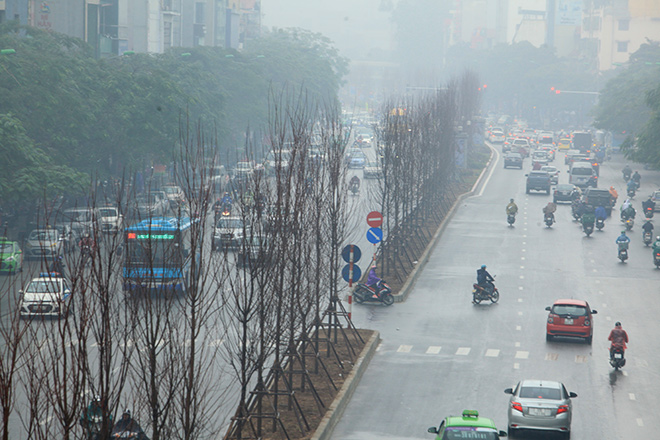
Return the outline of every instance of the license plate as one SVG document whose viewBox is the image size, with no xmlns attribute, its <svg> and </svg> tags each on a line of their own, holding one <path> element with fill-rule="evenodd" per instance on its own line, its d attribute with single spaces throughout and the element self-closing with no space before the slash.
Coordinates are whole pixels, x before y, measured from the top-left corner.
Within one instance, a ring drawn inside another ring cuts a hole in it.
<svg viewBox="0 0 660 440">
<path fill-rule="evenodd" d="M 551 415 L 551 411 L 550 409 L 540 408 L 529 408 L 529 412 L 528 410 L 529 415 L 538 416 L 549 416 Z"/>
<path fill-rule="evenodd" d="M 614 358 L 618 359 L 622 359 L 623 357 L 624 356 L 620 353 L 615 353 Z"/>
<path fill-rule="evenodd" d="M 573 325 L 573 321 L 575 320 L 571 319 L 565 319 L 564 322 L 564 324 L 569 325 Z"/>
</svg>

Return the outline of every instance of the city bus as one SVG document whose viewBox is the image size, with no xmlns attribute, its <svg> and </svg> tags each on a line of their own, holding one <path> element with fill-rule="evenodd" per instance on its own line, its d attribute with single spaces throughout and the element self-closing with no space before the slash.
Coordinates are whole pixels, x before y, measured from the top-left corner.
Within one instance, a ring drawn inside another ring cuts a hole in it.
<svg viewBox="0 0 660 440">
<path fill-rule="evenodd" d="M 191 241 L 191 229 L 196 221 L 187 217 L 160 217 L 143 220 L 126 228 L 124 236 L 125 254 L 123 271 L 124 281 L 124 289 L 129 290 L 138 290 L 185 291 L 193 251 Z"/>
</svg>

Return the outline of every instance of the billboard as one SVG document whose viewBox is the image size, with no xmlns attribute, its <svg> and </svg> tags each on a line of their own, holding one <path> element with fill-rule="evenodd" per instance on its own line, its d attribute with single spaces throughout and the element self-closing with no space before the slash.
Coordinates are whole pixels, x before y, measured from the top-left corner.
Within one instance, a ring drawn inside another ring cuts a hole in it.
<svg viewBox="0 0 660 440">
<path fill-rule="evenodd" d="M 581 26 L 582 22 L 582 14 L 583 2 L 580 0 L 557 0 L 556 25 L 573 26 Z"/>
</svg>

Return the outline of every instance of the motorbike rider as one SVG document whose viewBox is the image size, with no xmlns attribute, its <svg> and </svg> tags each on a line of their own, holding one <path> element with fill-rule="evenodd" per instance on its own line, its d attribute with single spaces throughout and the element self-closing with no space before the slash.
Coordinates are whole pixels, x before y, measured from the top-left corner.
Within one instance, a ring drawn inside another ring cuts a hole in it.
<svg viewBox="0 0 660 440">
<path fill-rule="evenodd" d="M 89 232 L 85 232 L 82 238 L 80 239 L 78 244 L 81 251 L 82 251 L 84 247 L 88 247 L 90 251 L 93 251 L 95 247 L 95 243 Z"/>
<path fill-rule="evenodd" d="M 554 213 L 556 210 L 556 204 L 552 202 L 548 202 L 548 204 L 543 208 L 544 218 L 551 218 L 553 224 L 555 221 Z"/>
<path fill-rule="evenodd" d="M 654 255 L 655 255 L 658 253 L 660 253 L 660 236 L 657 236 L 655 242 L 653 242 L 652 247 Z"/>
<path fill-rule="evenodd" d="M 354 187 L 356 193 L 358 189 L 359 191 L 360 184 L 360 180 L 358 176 L 356 175 L 354 175 L 351 179 L 349 183 L 349 187 L 350 187 L 352 191 Z"/>
<path fill-rule="evenodd" d="M 126 409 L 122 415 L 121 419 L 115 424 L 110 435 L 115 438 L 119 438 L 123 435 L 128 434 L 136 434 L 137 440 L 149 440 L 136 420 L 131 417 L 130 410 Z"/>
<path fill-rule="evenodd" d="M 229 192 L 225 192 L 221 200 L 221 205 L 224 207 L 228 207 L 230 208 L 233 203 L 233 200 Z"/>
<path fill-rule="evenodd" d="M 637 190 L 638 189 L 638 185 L 636 181 L 632 179 L 630 179 L 627 183 L 627 190 L 629 193 Z"/>
<path fill-rule="evenodd" d="M 654 227 L 653 222 L 652 224 L 651 220 L 647 220 L 642 227 L 643 233 L 643 235 L 647 233 L 651 233 L 652 234 Z"/>
<path fill-rule="evenodd" d="M 571 201 L 574 201 L 579 200 L 582 194 L 580 188 L 576 186 L 575 185 L 573 189 L 571 192 Z"/>
<path fill-rule="evenodd" d="M 594 209 L 591 205 L 584 204 L 583 206 L 584 206 L 581 218 L 581 222 L 583 226 L 591 226 L 593 227 L 596 218 L 595 214 Z"/>
<path fill-rule="evenodd" d="M 614 206 L 618 198 L 618 193 L 616 190 L 613 186 L 610 186 L 609 192 L 611 197 L 612 203 L 611 201 L 612 206 Z"/>
<path fill-rule="evenodd" d="M 58 273 L 64 276 L 65 272 L 65 266 L 62 255 L 58 255 L 53 261 L 49 269 L 50 272 Z"/>
<path fill-rule="evenodd" d="M 631 179 L 632 180 L 636 183 L 636 187 L 639 188 L 641 184 L 641 175 L 637 172 L 639 171 L 635 171 Z"/>
<path fill-rule="evenodd" d="M 630 238 L 626 235 L 626 231 L 622 229 L 621 234 L 615 241 L 618 245 L 619 249 L 626 248 L 627 248 L 627 244 L 630 242 Z M 625 247 L 623 246 L 624 244 L 625 242 Z"/>
<path fill-rule="evenodd" d="M 486 269 L 486 265 L 482 265 L 477 271 L 477 284 L 488 292 L 492 292 L 494 288 L 494 283 L 493 285 L 494 278 L 490 275 Z"/>
<path fill-rule="evenodd" d="M 626 345 L 629 341 L 629 339 L 626 331 L 622 327 L 621 322 L 617 321 L 614 329 L 612 329 L 608 337 L 608 340 L 611 341 L 610 354 L 610 359 L 614 358 L 613 357 L 613 349 L 618 347 L 624 350 L 628 347 Z"/>
<path fill-rule="evenodd" d="M 366 284 L 366 286 L 373 288 L 375 292 L 374 297 L 379 298 L 380 296 L 379 291 L 380 293 L 380 284 L 382 280 L 377 276 L 376 272 L 377 266 L 375 261 L 371 266 Z"/>
<path fill-rule="evenodd" d="M 628 205 L 628 207 L 622 210 L 621 215 L 621 219 L 624 221 L 630 219 L 634 219 L 636 215 L 636 211 L 632 205 Z"/>
<path fill-rule="evenodd" d="M 623 178 L 627 181 L 630 180 L 630 177 L 632 173 L 632 170 L 628 164 L 622 169 Z"/>
<path fill-rule="evenodd" d="M 506 211 L 507 215 L 511 215 L 515 216 L 517 214 L 518 210 L 518 208 L 516 204 L 515 203 L 513 197 L 512 199 L 511 197 L 510 202 L 506 207 Z"/>
<path fill-rule="evenodd" d="M 91 432 L 93 428 L 93 418 L 103 418 L 103 409 L 102 400 L 100 396 L 96 395 L 85 410 L 81 416 L 79 420 L 80 425 L 88 432 Z M 108 414 L 109 420 L 108 427 L 112 427 L 112 414 Z"/>
<path fill-rule="evenodd" d="M 652 200 L 652 196 L 649 196 L 648 199 L 643 202 L 642 201 L 642 205 L 644 213 L 648 212 L 649 211 L 653 212 L 655 209 L 656 203 Z"/>
<path fill-rule="evenodd" d="M 605 221 L 607 217 L 607 213 L 604 207 L 599 205 L 600 206 L 596 207 L 595 212 L 594 212 L 596 220 L 600 220 Z"/>
</svg>

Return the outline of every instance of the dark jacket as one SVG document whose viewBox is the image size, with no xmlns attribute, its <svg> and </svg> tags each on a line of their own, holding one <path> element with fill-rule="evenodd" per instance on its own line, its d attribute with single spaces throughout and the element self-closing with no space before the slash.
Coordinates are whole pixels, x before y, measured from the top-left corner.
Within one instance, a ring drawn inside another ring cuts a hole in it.
<svg viewBox="0 0 660 440">
<path fill-rule="evenodd" d="M 481 268 L 477 270 L 477 281 L 479 285 L 484 284 L 489 281 L 494 281 L 494 278 L 488 273 L 486 269 Z"/>
</svg>

